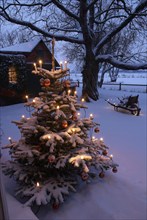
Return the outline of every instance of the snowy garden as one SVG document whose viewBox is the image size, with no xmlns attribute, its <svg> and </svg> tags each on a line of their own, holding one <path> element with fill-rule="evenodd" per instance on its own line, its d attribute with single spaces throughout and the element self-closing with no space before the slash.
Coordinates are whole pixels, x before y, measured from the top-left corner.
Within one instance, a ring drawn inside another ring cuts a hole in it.
<svg viewBox="0 0 147 220">
<path fill-rule="evenodd" d="M 110 170 L 106 171 L 104 178 L 96 177 L 88 181 L 84 181 L 76 188 L 76 192 L 71 193 L 58 208 L 47 205 L 35 206 L 31 208 L 22 206 L 23 200 L 18 199 L 15 195 L 16 184 L 14 180 L 6 176 L 3 176 L 3 183 L 6 193 L 6 201 L 8 208 L 10 219 L 26 219 L 30 220 L 37 219 L 43 220 L 47 219 L 58 220 L 62 219 L 67 220 L 71 220 L 75 219 L 80 220 L 98 220 L 105 219 L 120 220 L 137 219 L 146 220 L 146 173 L 146 130 L 147 96 L 145 92 L 135 87 L 131 91 L 129 86 L 124 90 L 120 91 L 113 87 L 106 87 L 99 89 L 100 98 L 97 102 L 93 101 L 84 104 L 89 108 L 80 110 L 80 118 L 87 117 L 91 114 L 93 115 L 93 120 L 100 124 L 98 133 L 93 132 L 91 135 L 98 139 L 103 138 L 105 143 L 109 148 L 110 155 L 113 155 L 113 160 L 119 165 L 117 173 L 114 173 Z M 11 136 L 12 140 L 17 140 L 20 138 L 20 134 L 19 130 L 15 124 L 11 123 L 12 120 L 20 120 L 22 116 L 30 117 L 30 113 L 24 105 L 25 104 L 18 104 L 16 105 L 1 107 L 2 145 L 8 144 L 8 137 Z M 139 103 L 141 110 L 140 116 L 136 116 L 124 111 L 116 111 L 104 100 L 111 99 L 116 101 L 118 97 L 133 95 L 139 94 Z M 143 84 L 147 84 L 147 79 L 145 74 L 139 77 L 133 77 L 131 81 L 136 80 L 135 83 L 139 82 Z M 2 150 L 2 162 L 11 158 L 7 150 Z M 81 85 L 77 88 L 78 102 L 81 94 Z M 123 83 L 129 79 L 123 77 L 118 79 Z"/>
<path fill-rule="evenodd" d="M 59 0 L 42 1 L 36 0 L 22 1 L 14 0 L 4 1 L 0 2 L 0 78 L 0 94 L 2 98 L 0 110 L 0 176 L 0 220 L 4 217 L 5 220 L 147 220 L 147 215 L 147 130 L 147 27 L 147 0 L 108 1 L 96 0 Z M 13 97 L 15 102 L 6 102 L 4 95 Z M 15 97 L 22 91 L 21 103 Z M 34 40 L 39 42 L 27 47 L 28 43 Z M 23 57 L 21 63 L 19 56 Z"/>
</svg>

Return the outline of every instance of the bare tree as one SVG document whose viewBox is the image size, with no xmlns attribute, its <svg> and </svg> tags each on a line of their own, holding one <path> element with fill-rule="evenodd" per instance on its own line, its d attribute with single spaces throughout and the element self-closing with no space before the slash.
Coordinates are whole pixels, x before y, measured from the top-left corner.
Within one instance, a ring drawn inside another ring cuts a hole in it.
<svg viewBox="0 0 147 220">
<path fill-rule="evenodd" d="M 26 0 L 22 1 L 14 0 L 10 0 L 9 3 L 5 0 L 1 0 L 0 9 L 0 16 L 10 22 L 27 27 L 32 30 L 43 35 L 45 37 L 50 38 L 55 37 L 56 39 L 72 43 L 83 45 L 84 49 L 83 80 L 83 94 L 87 95 L 94 100 L 97 100 L 99 96 L 97 88 L 98 82 L 98 74 L 102 63 L 107 63 L 117 68 L 130 70 L 147 69 L 147 63 L 134 63 L 130 60 L 129 62 L 125 62 L 117 55 L 111 51 L 106 50 L 112 41 L 114 43 L 120 33 L 127 28 L 134 30 L 138 30 L 143 29 L 146 24 L 145 22 L 147 13 L 147 0 L 132 0 L 133 4 L 131 5 L 129 0 L 126 1 L 122 0 L 109 0 L 104 1 L 100 0 L 60 0 L 47 0 L 43 1 L 37 0 Z"/>
</svg>

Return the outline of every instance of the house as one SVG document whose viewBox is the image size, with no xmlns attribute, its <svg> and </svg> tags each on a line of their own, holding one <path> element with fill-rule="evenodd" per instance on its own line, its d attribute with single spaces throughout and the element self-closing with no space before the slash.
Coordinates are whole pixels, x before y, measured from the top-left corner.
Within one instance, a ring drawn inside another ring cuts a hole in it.
<svg viewBox="0 0 147 220">
<path fill-rule="evenodd" d="M 34 63 L 39 66 L 40 64 L 44 68 L 50 70 L 52 69 L 52 54 L 42 39 L 36 39 L 29 42 L 22 43 L 8 47 L 2 48 L 0 50 L 0 97 L 1 105 L 17 103 L 24 100 L 25 95 L 29 95 L 29 97 L 36 96 L 41 89 L 39 81 L 40 80 L 40 76 L 32 74 L 32 70 L 34 69 Z M 59 68 L 60 65 L 55 58 L 55 68 Z"/>
</svg>

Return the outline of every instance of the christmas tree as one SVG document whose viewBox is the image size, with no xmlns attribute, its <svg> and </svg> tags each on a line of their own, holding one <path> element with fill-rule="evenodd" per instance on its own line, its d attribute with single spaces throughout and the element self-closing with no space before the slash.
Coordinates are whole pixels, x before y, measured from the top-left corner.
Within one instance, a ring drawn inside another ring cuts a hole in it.
<svg viewBox="0 0 147 220">
<path fill-rule="evenodd" d="M 35 69 L 32 73 L 41 75 L 40 83 L 42 87 L 42 90 L 37 97 L 32 100 L 28 100 L 25 106 L 32 109 L 33 107 L 33 112 L 30 118 L 23 117 L 18 121 L 13 121 L 17 126 L 21 134 L 21 138 L 17 141 L 13 141 L 10 137 L 9 139 L 10 143 L 2 148 L 8 148 L 11 155 L 11 161 L 6 161 L 3 165 L 3 171 L 6 175 L 13 176 L 20 186 L 20 188 L 16 193 L 28 198 L 28 199 L 25 205 L 30 206 L 35 203 L 38 205 L 50 203 L 55 208 L 64 201 L 66 195 L 68 195 L 70 190 L 72 191 L 76 191 L 76 184 L 80 184 L 81 181 L 88 182 L 98 174 L 100 178 L 103 178 L 106 170 L 110 169 L 114 172 L 117 172 L 117 165 L 113 161 L 112 155 L 108 155 L 108 148 L 101 137 L 100 139 L 92 137 L 93 132 L 99 133 L 99 124 L 95 122 L 92 114 L 86 118 L 80 116 L 80 109 L 86 109 L 87 108 L 82 101 L 78 101 L 76 91 L 71 94 L 70 85 L 70 81 L 67 79 L 69 72 L 67 65 L 58 70 L 54 70 L 50 71 L 42 68 L 35 65 Z"/>
</svg>

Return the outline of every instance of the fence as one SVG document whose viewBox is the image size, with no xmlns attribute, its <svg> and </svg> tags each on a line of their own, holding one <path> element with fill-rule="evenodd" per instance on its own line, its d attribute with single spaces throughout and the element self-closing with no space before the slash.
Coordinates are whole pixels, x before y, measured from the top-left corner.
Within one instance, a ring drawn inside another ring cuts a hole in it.
<svg viewBox="0 0 147 220">
<path fill-rule="evenodd" d="M 147 94 L 147 84 L 131 84 L 117 83 L 114 84 L 110 83 L 103 83 L 103 85 L 114 86 L 118 86 L 118 90 L 122 90 L 122 86 L 136 86 L 145 87 L 145 91 Z"/>
</svg>

